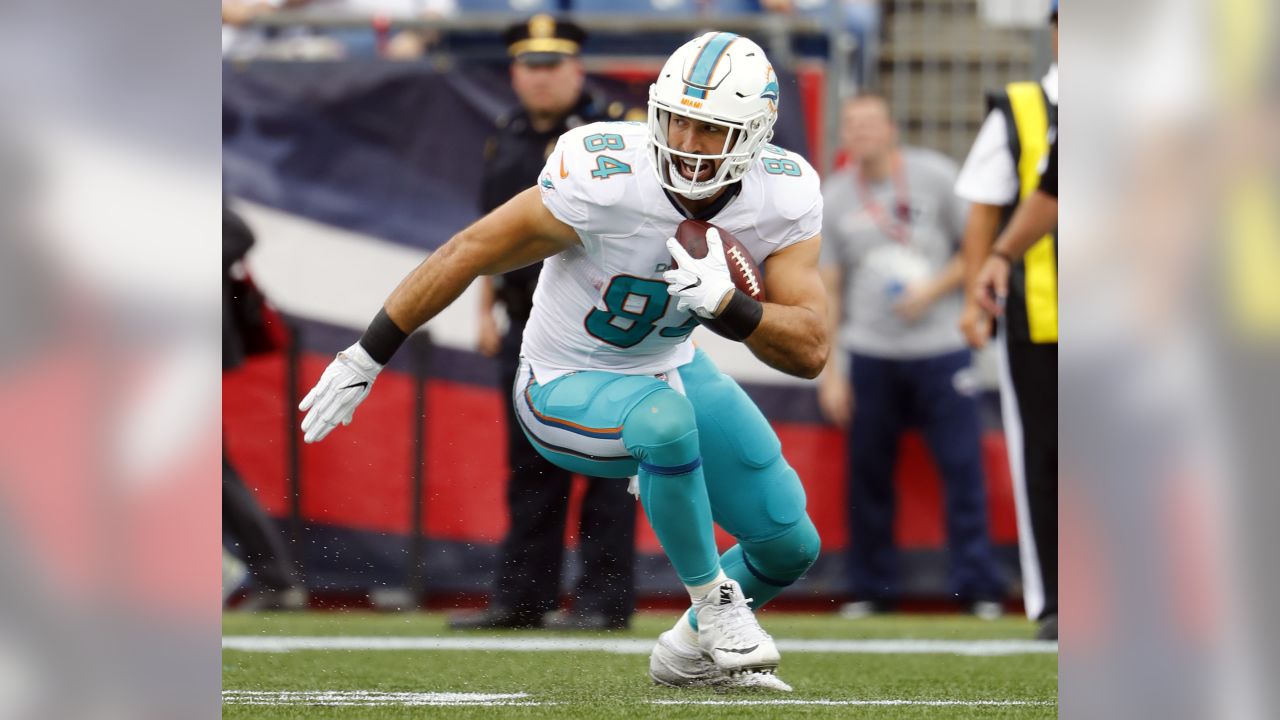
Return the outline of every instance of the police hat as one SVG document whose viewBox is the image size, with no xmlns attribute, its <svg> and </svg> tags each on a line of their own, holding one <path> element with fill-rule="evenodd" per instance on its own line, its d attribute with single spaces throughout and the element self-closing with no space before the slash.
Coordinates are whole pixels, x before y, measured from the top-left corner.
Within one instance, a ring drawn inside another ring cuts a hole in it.
<svg viewBox="0 0 1280 720">
<path fill-rule="evenodd" d="M 576 57 L 587 34 L 581 27 L 567 20 L 559 20 L 547 14 L 537 14 L 527 21 L 509 27 L 503 35 L 508 48 L 508 53 L 514 60 L 533 65 L 549 65 L 558 63 L 568 57 Z"/>
</svg>

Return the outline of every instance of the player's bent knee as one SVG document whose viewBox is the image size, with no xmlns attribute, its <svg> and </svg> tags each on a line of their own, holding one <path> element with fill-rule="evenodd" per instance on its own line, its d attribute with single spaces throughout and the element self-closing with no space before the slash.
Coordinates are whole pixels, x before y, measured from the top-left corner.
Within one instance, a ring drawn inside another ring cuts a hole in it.
<svg viewBox="0 0 1280 720">
<path fill-rule="evenodd" d="M 696 424 L 692 406 L 686 398 L 674 390 L 664 387 L 652 393 L 634 407 L 624 421 L 623 438 L 625 444 L 665 445 L 679 440 L 690 433 L 696 431 Z"/>
<path fill-rule="evenodd" d="M 630 452 L 641 461 L 643 467 L 662 474 L 664 469 L 678 470 L 699 458 L 696 420 L 692 406 L 684 396 L 669 388 L 663 388 L 652 393 L 634 407 L 623 421 L 622 441 Z"/>
<path fill-rule="evenodd" d="M 814 564 L 820 555 L 821 551 L 821 538 L 807 513 L 796 529 L 794 544 L 796 559 L 798 563 L 803 564 L 805 571 Z"/>
<path fill-rule="evenodd" d="M 806 513 L 793 527 L 780 535 L 767 541 L 742 544 L 746 552 L 748 569 L 766 582 L 774 584 L 789 584 L 799 578 L 816 562 L 821 550 L 821 541 L 817 530 Z"/>
</svg>

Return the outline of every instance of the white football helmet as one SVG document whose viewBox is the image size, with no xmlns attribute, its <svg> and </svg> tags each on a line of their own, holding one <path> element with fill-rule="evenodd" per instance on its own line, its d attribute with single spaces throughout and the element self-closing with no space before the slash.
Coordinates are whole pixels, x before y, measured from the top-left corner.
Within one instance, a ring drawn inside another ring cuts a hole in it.
<svg viewBox="0 0 1280 720">
<path fill-rule="evenodd" d="M 771 138 L 776 120 L 780 88 L 771 65 L 762 49 L 750 39 L 726 32 L 710 32 L 688 42 L 673 53 L 650 88 L 648 108 L 648 128 L 654 168 L 661 186 L 694 200 L 709 197 L 719 189 L 740 180 L 759 156 L 763 147 Z M 696 155 L 672 149 L 667 142 L 668 123 L 672 113 L 700 121 L 713 122 L 730 128 L 721 152 L 713 155 Z M 696 179 L 707 162 L 722 161 L 717 171 L 706 181 L 687 180 L 679 171 L 677 164 L 689 160 L 692 177 Z"/>
</svg>

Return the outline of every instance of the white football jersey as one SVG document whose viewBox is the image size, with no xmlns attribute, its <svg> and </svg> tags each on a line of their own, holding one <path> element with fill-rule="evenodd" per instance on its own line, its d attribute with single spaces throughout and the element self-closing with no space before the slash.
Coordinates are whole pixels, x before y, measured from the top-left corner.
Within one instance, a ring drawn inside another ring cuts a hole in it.
<svg viewBox="0 0 1280 720">
<path fill-rule="evenodd" d="M 645 124 L 629 122 L 599 122 L 575 128 L 561 136 L 538 182 L 544 204 L 556 218 L 576 229 L 582 244 L 544 260 L 521 350 L 541 384 L 573 371 L 601 370 L 630 374 L 658 374 L 692 361 L 694 350 L 689 336 L 698 323 L 690 311 L 678 311 L 662 277 L 672 260 L 665 244 L 685 218 L 655 178 Z M 821 233 L 822 199 L 818 175 L 802 156 L 768 145 L 743 180 L 741 191 L 709 221 L 740 240 L 767 277 L 766 259 L 775 252 Z"/>
</svg>

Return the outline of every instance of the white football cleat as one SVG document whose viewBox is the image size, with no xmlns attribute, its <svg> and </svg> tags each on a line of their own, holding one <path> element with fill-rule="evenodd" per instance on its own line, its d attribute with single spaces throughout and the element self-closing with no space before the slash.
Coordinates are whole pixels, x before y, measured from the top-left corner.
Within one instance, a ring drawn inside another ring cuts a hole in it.
<svg viewBox="0 0 1280 720">
<path fill-rule="evenodd" d="M 719 691 L 744 690 L 757 690 L 783 692 L 792 692 L 792 687 L 774 674 L 757 672 L 743 672 L 731 677 L 722 672 L 698 645 L 697 635 L 689 625 L 686 617 L 682 614 L 674 627 L 661 635 L 650 656 L 649 676 L 657 684 L 675 688 L 698 687 L 713 687 Z"/>
<path fill-rule="evenodd" d="M 714 588 L 693 605 L 699 626 L 698 635 L 699 646 L 725 674 L 731 677 L 743 672 L 770 673 L 775 672 L 781 657 L 770 635 L 761 628 L 737 582 L 729 579 Z"/>
<path fill-rule="evenodd" d="M 672 687 L 714 686 L 723 683 L 727 678 L 711 659 L 704 654 L 696 642 L 696 637 L 682 614 L 678 623 L 684 623 L 690 639 L 682 637 L 679 628 L 673 628 L 661 634 L 650 656 L 649 674 L 654 683 Z"/>
<path fill-rule="evenodd" d="M 717 689 L 725 691 L 734 690 L 758 690 L 784 692 L 792 692 L 793 688 L 774 673 L 768 672 L 755 672 L 749 671 L 739 673 L 731 677 L 725 675 L 723 681 L 717 685 Z"/>
</svg>

